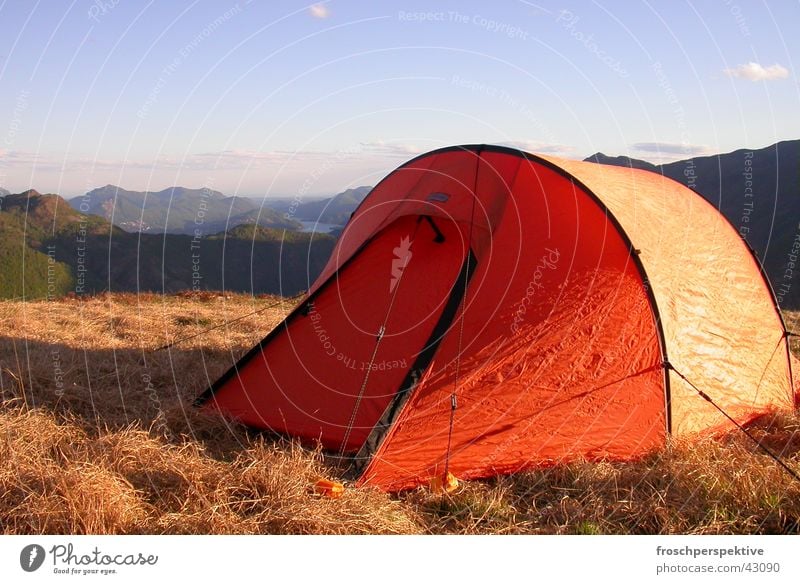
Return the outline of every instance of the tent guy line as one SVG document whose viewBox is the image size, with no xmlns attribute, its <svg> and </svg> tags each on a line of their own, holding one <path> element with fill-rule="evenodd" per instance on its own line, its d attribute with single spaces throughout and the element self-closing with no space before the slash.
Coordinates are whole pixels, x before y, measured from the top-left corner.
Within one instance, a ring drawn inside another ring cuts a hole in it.
<svg viewBox="0 0 800 584">
<path fill-rule="evenodd" d="M 203 335 L 211 331 L 228 326 L 244 319 L 264 312 L 268 310 L 287 303 L 291 303 L 305 295 L 305 291 L 291 297 L 282 299 L 274 303 L 244 315 L 231 320 L 227 320 L 221 324 L 206 328 L 194 334 L 174 340 L 153 350 L 153 352 L 156 352 L 172 348 L 174 346 Z"/>
<path fill-rule="evenodd" d="M 461 313 L 459 321 L 458 347 L 456 355 L 455 375 L 450 400 L 450 412 L 448 433 L 443 476 L 443 484 L 447 484 L 449 473 L 450 458 L 452 450 L 452 439 L 455 426 L 455 418 L 458 405 L 458 395 L 461 367 L 461 356 L 463 352 L 463 345 L 465 312 L 468 300 L 468 290 L 469 280 L 465 275 L 461 306 Z M 468 249 L 472 249 L 472 241 L 474 225 L 475 209 L 477 198 L 476 194 L 477 190 L 478 169 L 477 167 L 480 163 L 480 156 L 482 149 L 478 149 L 476 159 L 476 169 L 472 192 L 473 193 L 467 243 Z M 468 262 L 467 275 L 469 272 L 469 262 L 472 254 L 468 254 L 466 261 Z"/>
<path fill-rule="evenodd" d="M 399 275 L 394 283 L 388 308 L 381 324 L 377 331 L 375 339 L 375 345 L 363 378 L 342 442 L 342 447 L 339 453 L 340 457 L 345 457 L 345 446 L 348 441 L 357 416 L 359 407 L 366 391 L 370 375 L 382 341 L 386 332 L 386 328 L 402 282 L 406 267 L 411 256 L 410 250 L 416 239 L 423 216 L 419 216 L 403 257 L 397 257 L 400 261 L 397 265 Z M 445 240 L 431 218 L 426 217 L 436 234 L 435 242 L 440 243 Z"/>
<path fill-rule="evenodd" d="M 732 423 L 758 447 L 769 456 L 785 471 L 795 480 L 800 484 L 800 475 L 786 464 L 782 459 L 754 436 L 743 426 L 739 423 L 722 408 L 709 396 L 701 390 L 669 362 L 664 362 L 665 367 L 672 370 L 689 385 L 696 390 L 699 396 L 711 404 Z"/>
</svg>

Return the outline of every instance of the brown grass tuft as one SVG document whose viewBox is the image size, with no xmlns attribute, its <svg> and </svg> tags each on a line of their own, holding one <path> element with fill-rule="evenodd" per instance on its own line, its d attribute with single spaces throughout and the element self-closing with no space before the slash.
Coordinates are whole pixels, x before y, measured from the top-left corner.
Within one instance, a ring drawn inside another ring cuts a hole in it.
<svg viewBox="0 0 800 584">
<path fill-rule="evenodd" d="M 3 533 L 399 533 L 800 533 L 800 486 L 738 431 L 690 444 L 677 444 L 646 459 L 629 463 L 575 463 L 496 479 L 463 483 L 453 494 L 439 495 L 422 488 L 393 497 L 370 489 L 347 489 L 339 500 L 314 495 L 311 488 L 317 478 L 337 476 L 319 452 L 254 433 L 201 414 L 189 405 L 196 395 L 256 342 L 292 307 L 287 303 L 257 315 L 245 316 L 280 299 L 186 293 L 170 297 L 125 294 L 37 303 L 0 302 L 4 333 L 0 337 L 0 525 Z M 752 422 L 750 432 L 792 466 L 800 471 L 800 415 L 776 414 Z M 243 316 L 234 326 L 222 327 L 156 353 L 154 348 Z"/>
</svg>

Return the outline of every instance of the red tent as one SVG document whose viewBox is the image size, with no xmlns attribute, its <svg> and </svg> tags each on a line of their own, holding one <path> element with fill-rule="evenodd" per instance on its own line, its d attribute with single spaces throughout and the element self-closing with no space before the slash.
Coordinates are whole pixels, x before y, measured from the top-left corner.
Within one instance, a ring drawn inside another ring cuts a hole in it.
<svg viewBox="0 0 800 584">
<path fill-rule="evenodd" d="M 395 491 L 425 483 L 448 470 L 460 478 L 484 477 L 572 459 L 630 459 L 663 446 L 669 436 L 687 437 L 729 426 L 723 412 L 742 423 L 767 410 L 792 407 L 791 361 L 784 325 L 773 294 L 757 260 L 735 230 L 714 207 L 692 191 L 655 173 L 533 155 L 513 149 L 483 145 L 445 148 L 418 157 L 394 171 L 372 190 L 350 219 L 325 269 L 296 309 L 201 397 L 201 402 L 251 426 L 281 432 L 352 458 L 357 483 Z"/>
</svg>

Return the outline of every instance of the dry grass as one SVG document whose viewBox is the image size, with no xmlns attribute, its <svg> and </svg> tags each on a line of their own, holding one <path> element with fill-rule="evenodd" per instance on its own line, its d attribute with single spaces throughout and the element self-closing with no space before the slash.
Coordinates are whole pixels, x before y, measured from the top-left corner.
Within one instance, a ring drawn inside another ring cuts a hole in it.
<svg viewBox="0 0 800 584">
<path fill-rule="evenodd" d="M 795 335 L 800 334 L 800 311 L 784 311 L 784 317 L 787 330 L 795 334 Z M 793 352 L 796 356 L 800 356 L 800 336 L 792 336 L 790 339 L 790 346 Z"/>
<path fill-rule="evenodd" d="M 800 486 L 738 432 L 689 446 L 677 444 L 667 451 L 635 463 L 578 463 L 493 480 L 465 483 L 452 495 L 438 496 L 423 488 L 394 497 L 367 489 L 348 489 L 341 499 L 320 498 L 308 490 L 317 477 L 334 475 L 320 454 L 200 415 L 188 405 L 196 394 L 269 330 L 291 307 L 279 299 L 205 294 L 166 297 L 121 295 L 38 303 L 0 302 L 0 391 L 0 531 L 7 533 L 793 533 L 800 531 Z M 800 472 L 800 415 L 765 417 L 750 430 Z M 262 308 L 269 309 L 161 352 L 151 350 L 175 338 L 188 336 Z"/>
</svg>

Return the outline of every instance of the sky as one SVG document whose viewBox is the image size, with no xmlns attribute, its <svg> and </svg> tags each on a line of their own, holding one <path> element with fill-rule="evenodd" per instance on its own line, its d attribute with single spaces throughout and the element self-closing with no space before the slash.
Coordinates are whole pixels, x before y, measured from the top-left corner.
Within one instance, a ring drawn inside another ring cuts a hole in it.
<svg viewBox="0 0 800 584">
<path fill-rule="evenodd" d="M 288 1 L 0 0 L 0 186 L 14 193 L 30 188 L 72 196 L 109 183 L 133 190 L 160 190 L 169 186 L 210 187 L 233 195 L 290 197 L 332 194 L 353 186 L 372 185 L 413 156 L 439 147 L 470 143 L 496 143 L 568 158 L 583 158 L 595 152 L 636 157 L 658 163 L 800 138 L 800 34 L 800 2 L 690 1 L 553 1 L 363 2 L 344 0 L 314 3 Z"/>
</svg>

